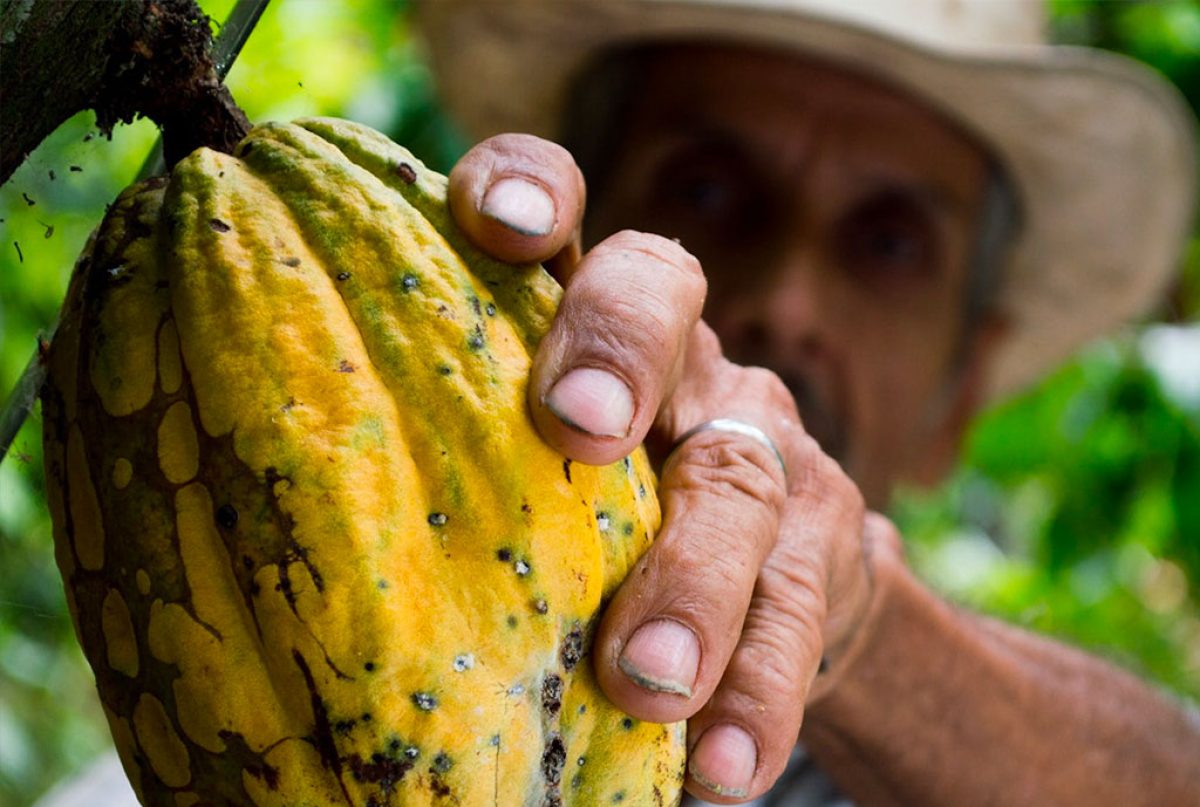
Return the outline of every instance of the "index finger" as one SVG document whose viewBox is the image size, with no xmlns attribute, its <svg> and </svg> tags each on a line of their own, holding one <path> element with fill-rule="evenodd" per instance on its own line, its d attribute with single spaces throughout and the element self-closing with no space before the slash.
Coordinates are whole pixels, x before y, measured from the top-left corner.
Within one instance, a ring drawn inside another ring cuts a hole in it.
<svg viewBox="0 0 1200 807">
<path fill-rule="evenodd" d="M 543 262 L 568 249 L 578 258 L 578 234 L 584 208 L 585 188 L 582 174 L 568 151 L 555 143 L 526 134 L 503 134 L 485 140 L 468 151 L 452 170 L 449 177 L 449 206 L 455 221 L 476 246 L 496 258 L 511 263 Z"/>
</svg>

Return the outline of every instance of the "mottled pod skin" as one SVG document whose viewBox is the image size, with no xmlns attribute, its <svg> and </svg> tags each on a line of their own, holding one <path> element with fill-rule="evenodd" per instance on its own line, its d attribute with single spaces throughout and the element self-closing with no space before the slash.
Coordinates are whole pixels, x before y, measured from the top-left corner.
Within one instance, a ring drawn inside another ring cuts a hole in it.
<svg viewBox="0 0 1200 807">
<path fill-rule="evenodd" d="M 314 119 L 256 127 L 232 156 L 201 149 L 178 164 L 169 177 L 131 187 L 117 200 L 77 266 L 50 356 L 50 379 L 44 397 L 48 493 L 67 598 L 123 763 L 143 803 L 157 807 L 383 805 L 674 805 L 683 779 L 683 727 L 643 723 L 627 717 L 602 696 L 586 656 L 599 608 L 652 540 L 659 518 L 652 475 L 642 453 L 605 468 L 572 464 L 540 442 L 526 410 L 526 384 L 535 345 L 552 320 L 559 289 L 540 268 L 503 266 L 472 249 L 448 219 L 445 180 L 375 131 L 343 121 Z"/>
</svg>

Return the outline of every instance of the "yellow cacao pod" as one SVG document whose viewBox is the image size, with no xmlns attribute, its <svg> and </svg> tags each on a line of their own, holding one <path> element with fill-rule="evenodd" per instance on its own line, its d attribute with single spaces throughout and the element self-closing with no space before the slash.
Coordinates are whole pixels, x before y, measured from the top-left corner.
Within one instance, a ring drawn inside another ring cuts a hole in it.
<svg viewBox="0 0 1200 807">
<path fill-rule="evenodd" d="M 144 804 L 157 806 L 480 805 L 675 805 L 683 779 L 683 727 L 640 723 L 613 707 L 598 688 L 586 653 L 600 607 L 651 541 L 659 519 L 652 474 L 641 451 L 607 468 L 573 464 L 540 442 L 526 411 L 526 387 L 532 352 L 551 321 L 560 292 L 542 268 L 500 265 L 470 247 L 447 216 L 445 180 L 375 131 L 340 120 L 313 119 L 256 127 L 232 155 L 199 149 L 163 177 L 131 187 L 115 202 L 76 268 L 51 356 L 44 406 L 48 495 L 68 602 L 126 772 Z"/>
</svg>

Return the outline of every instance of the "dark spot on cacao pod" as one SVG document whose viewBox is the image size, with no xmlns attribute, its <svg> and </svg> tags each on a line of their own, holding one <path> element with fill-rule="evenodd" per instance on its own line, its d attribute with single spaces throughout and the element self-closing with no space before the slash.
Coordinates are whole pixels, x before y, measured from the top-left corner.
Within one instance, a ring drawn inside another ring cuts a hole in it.
<svg viewBox="0 0 1200 807">
<path fill-rule="evenodd" d="M 340 735 L 345 736 L 351 732 L 355 726 L 357 721 L 350 719 L 344 719 L 335 722 L 332 727 L 335 732 Z"/>
<path fill-rule="evenodd" d="M 586 758 L 584 756 L 580 756 L 577 760 L 577 765 L 582 767 L 583 766 L 584 766 L 586 762 Z"/>
<path fill-rule="evenodd" d="M 477 317 L 482 315 L 480 299 L 476 296 L 472 295 L 469 298 L 470 303 L 474 312 Z"/>
<path fill-rule="evenodd" d="M 430 525 L 439 527 L 444 525 L 448 522 L 448 518 L 447 514 L 439 512 L 434 512 L 428 516 L 427 520 Z"/>
<path fill-rule="evenodd" d="M 368 672 L 374 671 L 376 667 L 375 663 L 369 661 L 364 664 L 364 670 Z"/>
<path fill-rule="evenodd" d="M 496 312 L 496 306 L 492 303 L 488 303 L 485 308 L 485 310 L 488 316 L 495 316 Z"/>
<path fill-rule="evenodd" d="M 577 772 L 572 778 L 571 783 L 571 787 L 575 789 L 579 788 L 584 781 L 582 773 Z"/>
<path fill-rule="evenodd" d="M 363 722 L 372 722 L 372 714 L 369 712 L 364 712 L 359 719 Z"/>
<path fill-rule="evenodd" d="M 497 559 L 503 562 L 507 562 L 511 560 L 511 550 L 507 548 L 501 548 L 496 552 Z"/>
<path fill-rule="evenodd" d="M 525 577 L 530 573 L 531 568 L 528 562 L 523 559 L 519 559 L 513 563 L 514 570 L 518 576 Z"/>
<path fill-rule="evenodd" d="M 566 747 L 559 733 L 552 733 L 546 745 L 541 761 L 541 772 L 546 783 L 551 786 L 559 785 L 561 779 L 562 770 L 565 765 L 566 757 Z"/>
<path fill-rule="evenodd" d="M 572 482 L 570 469 L 572 461 L 569 459 L 564 459 L 562 467 L 565 478 L 568 483 Z"/>
<path fill-rule="evenodd" d="M 284 265 L 295 268 L 300 266 L 301 262 L 299 258 L 295 257 L 289 257 L 281 260 Z"/>
<path fill-rule="evenodd" d="M 442 781 L 438 773 L 431 768 L 430 771 L 431 775 L 430 782 L 430 791 L 436 796 L 442 799 L 449 799 L 451 796 L 451 790 L 449 786 Z"/>
<path fill-rule="evenodd" d="M 338 370 L 339 373 L 353 373 L 356 371 L 356 367 L 352 363 L 345 359 L 339 361 Z"/>
<path fill-rule="evenodd" d="M 474 351 L 480 350 L 484 347 L 485 341 L 481 328 L 476 326 L 473 333 L 468 339 L 468 348 Z"/>
<path fill-rule="evenodd" d="M 336 279 L 339 281 L 345 281 L 351 277 L 351 273 L 346 271 L 342 271 L 337 274 Z"/>
<path fill-rule="evenodd" d="M 586 704 L 581 704 L 578 711 L 579 714 L 583 714 L 586 713 Z"/>
<path fill-rule="evenodd" d="M 256 778 L 260 779 L 273 791 L 278 789 L 280 772 L 279 769 L 264 763 L 263 765 L 251 765 L 246 767 L 246 771 Z"/>
<path fill-rule="evenodd" d="M 533 601 L 532 606 L 536 613 L 543 615 L 548 614 L 548 604 L 546 600 L 540 598 Z"/>
<path fill-rule="evenodd" d="M 233 506 L 227 503 L 220 506 L 216 512 L 216 519 L 218 526 L 227 530 L 235 528 L 239 519 L 239 513 Z M 248 564 L 247 568 L 251 568 Z"/>
<path fill-rule="evenodd" d="M 242 558 L 243 566 L 248 570 L 254 569 L 254 562 L 252 558 L 245 554 Z"/>
<path fill-rule="evenodd" d="M 532 514 L 532 509 L 531 505 L 527 502 L 523 502 L 521 506 L 521 511 L 526 514 Z"/>
<path fill-rule="evenodd" d="M 620 803 L 624 801 L 625 797 L 625 791 L 619 791 L 613 795 L 612 802 L 615 803 Z"/>
<path fill-rule="evenodd" d="M 438 373 L 443 376 L 448 376 L 452 374 L 452 368 L 448 365 L 440 365 L 438 368 Z"/>
<path fill-rule="evenodd" d="M 419 286 L 419 279 L 415 274 L 407 273 L 402 277 L 401 284 L 402 288 L 405 292 L 409 292 L 415 289 Z"/>
<path fill-rule="evenodd" d="M 28 194 L 22 191 L 22 197 L 28 206 L 33 206 L 37 203 L 27 195 Z"/>
<path fill-rule="evenodd" d="M 352 774 L 356 781 L 376 783 L 386 793 L 394 789 L 412 767 L 412 763 L 407 761 L 398 761 L 379 753 L 374 753 L 369 764 L 363 762 L 360 756 L 356 754 L 348 759 Z"/>
<path fill-rule="evenodd" d="M 23 254 L 19 242 L 14 240 L 13 245 L 16 251 L 18 258 L 19 263 L 23 263 Z"/>
<path fill-rule="evenodd" d="M 405 757 L 411 760 L 416 760 L 420 755 L 420 749 L 413 745 L 410 745 L 404 749 L 404 753 Z"/>
<path fill-rule="evenodd" d="M 216 232 L 223 233 L 229 232 L 231 229 L 230 225 L 216 218 L 210 220 L 209 224 L 212 230 Z"/>
<path fill-rule="evenodd" d="M 383 590 L 389 588 L 390 585 L 387 580 L 381 579 L 377 582 L 377 588 Z"/>
<path fill-rule="evenodd" d="M 55 170 L 51 169 L 48 172 L 49 180 L 53 182 L 56 178 Z"/>
<path fill-rule="evenodd" d="M 638 499 L 644 499 L 646 495 L 646 489 L 644 484 L 639 484 L 638 493 Z"/>
<path fill-rule="evenodd" d="M 627 717 L 623 719 L 621 724 L 623 728 L 627 730 L 632 730 L 634 723 L 634 719 Z"/>
<path fill-rule="evenodd" d="M 438 702 L 435 696 L 426 692 L 415 692 L 410 697 L 412 703 L 419 709 L 427 712 L 432 711 L 437 708 Z"/>
<path fill-rule="evenodd" d="M 583 637 L 582 632 L 579 628 L 575 628 L 565 636 L 560 653 L 563 668 L 568 672 L 574 669 L 582 657 L 583 651 Z"/>
<path fill-rule="evenodd" d="M 516 628 L 518 625 L 518 618 L 514 615 L 509 615 L 507 618 L 507 625 L 511 628 Z"/>
<path fill-rule="evenodd" d="M 394 169 L 394 173 L 403 181 L 407 184 L 411 184 L 415 182 L 417 178 L 417 174 L 414 168 L 407 163 L 400 162 Z"/>
<path fill-rule="evenodd" d="M 78 165 L 69 165 L 69 171 L 78 173 L 83 171 L 82 167 Z"/>
<path fill-rule="evenodd" d="M 556 674 L 548 674 L 543 681 L 542 690 L 542 709 L 551 716 L 555 715 L 560 711 L 563 688 L 562 678 Z"/>
<path fill-rule="evenodd" d="M 626 522 L 623 527 L 623 534 L 626 536 L 631 536 L 634 531 L 634 526 L 632 522 Z"/>
<path fill-rule="evenodd" d="M 438 753 L 434 758 L 432 764 L 433 771 L 439 773 L 447 773 L 454 765 L 452 758 L 448 754 L 443 751 Z"/>
</svg>

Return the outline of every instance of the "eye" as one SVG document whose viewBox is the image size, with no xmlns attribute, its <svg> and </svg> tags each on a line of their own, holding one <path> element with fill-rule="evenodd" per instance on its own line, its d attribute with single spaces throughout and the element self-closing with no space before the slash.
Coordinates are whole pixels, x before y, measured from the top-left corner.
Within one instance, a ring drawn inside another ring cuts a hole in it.
<svg viewBox="0 0 1200 807">
<path fill-rule="evenodd" d="M 752 167 L 736 148 L 720 143 L 693 143 L 672 153 L 654 172 L 649 216 L 662 233 L 678 237 L 693 251 L 724 250 L 737 249 L 746 242 L 759 238 L 768 225 L 769 211 L 767 196 Z"/>
<path fill-rule="evenodd" d="M 940 252 L 935 226 L 927 206 L 905 192 L 888 192 L 868 199 L 852 208 L 839 225 L 837 233 L 838 259 L 847 269 L 868 279 L 880 280 L 898 276 L 933 273 L 937 270 Z"/>
<path fill-rule="evenodd" d="M 736 212 L 740 203 L 738 183 L 727 171 L 716 166 L 692 164 L 678 171 L 677 176 L 670 178 L 668 187 L 672 201 L 675 207 L 692 215 L 713 220 L 727 220 L 731 214 Z"/>
</svg>

